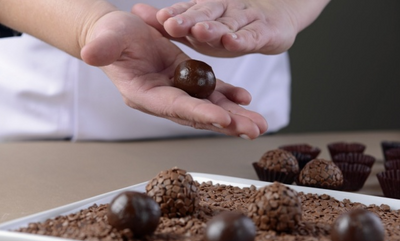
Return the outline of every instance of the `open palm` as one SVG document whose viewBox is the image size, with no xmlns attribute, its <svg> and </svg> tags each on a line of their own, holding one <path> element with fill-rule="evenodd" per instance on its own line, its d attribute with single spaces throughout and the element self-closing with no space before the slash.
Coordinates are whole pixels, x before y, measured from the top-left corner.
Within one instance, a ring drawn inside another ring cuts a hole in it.
<svg viewBox="0 0 400 241">
<path fill-rule="evenodd" d="M 253 139 L 266 131 L 267 123 L 261 115 L 243 108 L 238 104 L 247 105 L 252 98 L 247 91 L 230 85 L 218 80 L 216 90 L 208 99 L 199 99 L 191 97 L 183 91 L 172 86 L 172 80 L 175 68 L 180 62 L 190 58 L 158 31 L 145 23 L 139 17 L 125 12 L 115 11 L 105 15 L 94 24 L 87 36 L 86 43 L 81 52 L 82 59 L 88 64 L 101 67 L 113 82 L 120 92 L 126 104 L 133 108 L 149 114 L 168 119 L 180 124 L 200 129 L 208 129 L 230 135 Z"/>
</svg>

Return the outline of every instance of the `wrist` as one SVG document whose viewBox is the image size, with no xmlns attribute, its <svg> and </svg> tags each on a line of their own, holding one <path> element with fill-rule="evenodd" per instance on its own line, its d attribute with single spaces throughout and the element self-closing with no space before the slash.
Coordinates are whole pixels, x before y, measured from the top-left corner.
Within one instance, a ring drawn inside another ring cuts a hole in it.
<svg viewBox="0 0 400 241">
<path fill-rule="evenodd" d="M 330 1 L 331 0 L 309 0 L 308 4 L 304 4 L 304 2 L 303 2 L 298 6 L 294 12 L 293 17 L 294 15 L 297 19 L 297 32 L 299 32 L 306 28 L 314 22 L 324 9 Z"/>
<path fill-rule="evenodd" d="M 90 8 L 91 11 L 81 15 L 83 16 L 77 23 L 77 35 L 78 41 L 79 51 L 80 53 L 82 49 L 93 37 L 93 30 L 96 24 L 99 20 L 105 16 L 110 13 L 119 10 L 111 4 L 107 2 L 103 1 L 97 1 L 92 8 Z"/>
</svg>

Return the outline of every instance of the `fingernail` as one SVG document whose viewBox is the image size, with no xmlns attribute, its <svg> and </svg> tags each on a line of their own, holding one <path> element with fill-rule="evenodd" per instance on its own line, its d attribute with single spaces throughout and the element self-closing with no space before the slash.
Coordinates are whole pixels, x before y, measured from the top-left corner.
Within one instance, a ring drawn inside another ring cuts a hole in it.
<svg viewBox="0 0 400 241">
<path fill-rule="evenodd" d="M 212 125 L 218 128 L 223 129 L 222 125 L 221 125 L 217 123 L 212 123 Z"/>
<path fill-rule="evenodd" d="M 207 23 L 201 23 L 207 31 L 208 29 L 209 31 L 209 24 Z"/>
<path fill-rule="evenodd" d="M 172 16 L 174 15 L 174 11 L 172 9 L 168 8 L 165 9 L 171 17 Z"/>
<path fill-rule="evenodd" d="M 238 36 L 234 33 L 232 33 L 230 34 L 233 39 L 238 39 Z"/>
<path fill-rule="evenodd" d="M 250 137 L 245 134 L 242 134 L 238 136 L 240 136 L 240 137 L 246 140 L 252 140 L 249 138 Z"/>
<path fill-rule="evenodd" d="M 183 24 L 183 20 L 182 19 L 178 17 L 174 17 L 174 18 L 179 25 Z"/>
</svg>

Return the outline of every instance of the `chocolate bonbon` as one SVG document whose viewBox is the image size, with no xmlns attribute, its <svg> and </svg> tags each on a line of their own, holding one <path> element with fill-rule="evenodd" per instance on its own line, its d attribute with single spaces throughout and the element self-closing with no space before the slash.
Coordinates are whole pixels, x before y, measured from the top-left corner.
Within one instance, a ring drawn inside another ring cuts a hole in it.
<svg viewBox="0 0 400 241">
<path fill-rule="evenodd" d="M 341 189 L 343 185 L 343 175 L 340 169 L 331 161 L 323 159 L 314 159 L 306 164 L 304 168 L 301 171 L 298 178 L 298 184 L 306 186 L 322 188 L 331 189 Z"/>
<path fill-rule="evenodd" d="M 250 197 L 249 201 L 248 211 L 249 217 L 252 218 L 257 227 L 262 230 L 275 230 L 279 232 L 288 232 L 293 231 L 300 222 L 302 215 L 301 202 L 297 193 L 297 192 L 285 185 L 278 182 L 272 184 L 261 188 L 255 192 L 254 196 Z"/>
<path fill-rule="evenodd" d="M 248 217 L 242 213 L 237 211 L 225 211 L 217 215 L 207 222 L 207 226 L 205 232 L 205 237 L 204 241 L 254 241 L 256 234 L 256 229 L 254 224 L 252 220 Z"/>
<path fill-rule="evenodd" d="M 197 195 L 197 187 L 191 175 L 184 170 L 174 167 L 174 168 L 159 172 L 146 186 L 146 192 L 151 197 L 160 205 L 161 211 L 163 216 L 167 216 L 171 218 L 176 217 L 184 217 L 191 214 L 196 210 L 199 201 Z"/>
<path fill-rule="evenodd" d="M 112 201 L 108 207 L 107 218 L 109 224 L 115 228 L 119 230 L 127 229 L 131 230 L 134 236 L 140 237 L 152 234 L 156 229 L 158 225 L 161 213 L 158 205 L 153 199 L 146 195 L 147 194 L 132 191 L 129 191 L 118 194 Z"/>
<path fill-rule="evenodd" d="M 276 181 L 287 184 L 292 184 L 299 171 L 299 166 L 298 162 L 293 154 L 288 151 L 281 149 L 268 150 L 270 151 L 265 152 L 258 162 L 253 162 L 253 166 L 260 180 L 265 181 L 271 182 Z"/>
<path fill-rule="evenodd" d="M 202 98 L 207 98 L 211 95 L 214 90 L 216 86 L 216 80 L 215 75 L 211 67 L 207 64 L 201 61 L 191 59 L 182 62 L 176 67 L 174 75 L 174 86 L 178 88 L 183 90 L 193 97 Z"/>
<path fill-rule="evenodd" d="M 385 241 L 385 233 L 384 228 L 380 219 L 377 215 L 369 211 L 362 209 L 355 209 L 341 215 L 334 223 L 332 227 L 331 235 L 332 241 Z"/>
</svg>

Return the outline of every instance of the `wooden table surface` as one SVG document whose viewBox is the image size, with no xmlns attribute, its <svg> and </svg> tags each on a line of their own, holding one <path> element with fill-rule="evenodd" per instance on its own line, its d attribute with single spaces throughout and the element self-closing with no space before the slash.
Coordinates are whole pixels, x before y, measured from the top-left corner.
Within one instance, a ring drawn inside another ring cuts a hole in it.
<svg viewBox="0 0 400 241">
<path fill-rule="evenodd" d="M 400 130 L 390 131 L 349 132 L 333 133 L 286 134 L 280 134 L 264 136 L 252 141 L 229 137 L 216 137 L 124 142 L 72 142 L 60 141 L 18 142 L 0 143 L 0 223 L 67 204 L 97 195 L 146 181 L 154 177 L 159 171 L 176 166 L 191 172 L 209 173 L 258 180 L 251 163 L 259 160 L 263 153 L 282 145 L 304 143 L 319 147 L 322 151 L 319 157 L 330 159 L 326 144 L 338 141 L 355 142 L 361 142 L 367 146 L 365 153 L 378 158 L 368 179 L 360 193 L 382 196 L 382 192 L 375 174 L 384 170 L 382 162 L 383 157 L 380 145 L 381 141 L 400 141 Z"/>
</svg>

